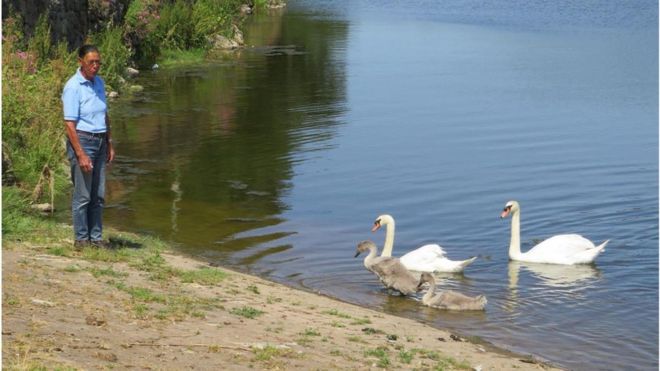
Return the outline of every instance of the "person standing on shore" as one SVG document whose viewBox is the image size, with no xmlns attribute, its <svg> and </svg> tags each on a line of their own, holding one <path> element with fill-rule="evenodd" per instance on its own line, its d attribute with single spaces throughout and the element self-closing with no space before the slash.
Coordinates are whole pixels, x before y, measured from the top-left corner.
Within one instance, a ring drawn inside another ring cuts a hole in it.
<svg viewBox="0 0 660 371">
<path fill-rule="evenodd" d="M 104 81 L 97 75 L 102 65 L 99 51 L 95 45 L 83 45 L 78 52 L 79 69 L 65 84 L 62 95 L 64 119 L 67 138 L 67 154 L 71 167 L 71 178 L 74 187 L 72 198 L 72 215 L 75 240 L 74 248 L 78 250 L 88 246 L 109 248 L 109 243 L 102 240 L 102 214 L 104 205 L 106 164 L 113 161 L 115 154 L 111 137 L 110 120 L 108 115 Z"/>
</svg>

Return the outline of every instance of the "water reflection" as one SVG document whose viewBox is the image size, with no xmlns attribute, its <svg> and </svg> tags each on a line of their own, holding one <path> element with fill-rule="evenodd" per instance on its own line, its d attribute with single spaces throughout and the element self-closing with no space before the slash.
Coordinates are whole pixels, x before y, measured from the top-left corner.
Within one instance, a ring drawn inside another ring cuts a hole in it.
<svg viewBox="0 0 660 371">
<path fill-rule="evenodd" d="M 510 289 L 516 289 L 518 285 L 519 275 L 521 268 L 531 272 L 533 276 L 539 279 L 540 284 L 549 288 L 569 288 L 577 286 L 587 286 L 594 280 L 599 279 L 601 272 L 593 265 L 568 265 L 550 264 L 530 263 L 515 261 L 510 261 L 508 266 L 509 286 Z"/>
<path fill-rule="evenodd" d="M 106 214 L 110 223 L 119 227 L 165 236 L 198 253 L 205 253 L 209 257 L 224 256 L 218 251 L 245 251 L 250 253 L 235 256 L 243 264 L 253 264 L 264 257 L 290 249 L 286 241 L 271 243 L 296 232 L 267 229 L 282 222 L 281 214 L 289 208 L 284 200 L 291 188 L 294 164 L 315 150 L 330 148 L 343 112 L 346 92 L 343 59 L 338 56 L 347 37 L 348 27 L 344 21 L 321 22 L 299 17 L 286 17 L 286 22 L 280 13 L 253 17 L 245 30 L 246 45 L 264 45 L 260 48 L 249 48 L 231 55 L 217 55 L 218 59 L 207 65 L 181 69 L 156 71 L 136 81 L 147 88 L 141 96 L 113 105 L 113 134 L 121 149 L 121 156 L 113 168 L 108 184 L 108 198 L 113 201 Z"/>
</svg>

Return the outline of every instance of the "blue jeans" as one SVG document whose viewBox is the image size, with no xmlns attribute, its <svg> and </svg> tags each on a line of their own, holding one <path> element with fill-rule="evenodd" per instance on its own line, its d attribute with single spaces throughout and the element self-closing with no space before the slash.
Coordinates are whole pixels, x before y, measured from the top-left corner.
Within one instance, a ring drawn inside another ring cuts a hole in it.
<svg viewBox="0 0 660 371">
<path fill-rule="evenodd" d="M 98 241 L 102 239 L 102 213 L 104 205 L 105 183 L 105 169 L 108 152 L 106 137 L 92 136 L 85 133 L 78 132 L 79 140 L 82 148 L 89 157 L 93 165 L 92 172 L 83 172 L 78 163 L 77 157 L 70 143 L 67 140 L 67 152 L 71 167 L 71 179 L 73 183 L 72 210 L 73 227 L 75 240 L 85 240 Z"/>
</svg>

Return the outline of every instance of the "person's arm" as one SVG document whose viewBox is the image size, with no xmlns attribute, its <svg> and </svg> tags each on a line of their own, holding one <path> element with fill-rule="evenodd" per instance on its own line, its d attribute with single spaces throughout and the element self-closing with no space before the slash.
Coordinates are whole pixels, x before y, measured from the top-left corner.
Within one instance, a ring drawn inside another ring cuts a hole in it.
<svg viewBox="0 0 660 371">
<path fill-rule="evenodd" d="M 106 126 L 106 138 L 108 146 L 108 153 L 107 162 L 110 163 L 114 160 L 115 154 L 111 133 L 110 120 L 108 113 L 106 112 L 105 118 Z"/>
<path fill-rule="evenodd" d="M 91 172 L 93 167 L 92 163 L 88 155 L 86 154 L 81 145 L 76 131 L 76 122 L 68 120 L 65 120 L 65 124 L 67 136 L 72 146 L 78 161 L 80 168 L 85 172 Z"/>
</svg>

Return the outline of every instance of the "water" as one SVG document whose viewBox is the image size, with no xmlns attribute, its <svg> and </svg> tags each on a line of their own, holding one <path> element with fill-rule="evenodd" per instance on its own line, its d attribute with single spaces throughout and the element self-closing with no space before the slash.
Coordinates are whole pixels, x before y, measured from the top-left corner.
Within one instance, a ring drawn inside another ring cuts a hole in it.
<svg viewBox="0 0 660 371">
<path fill-rule="evenodd" d="M 533 354 L 573 370 L 656 369 L 658 362 L 658 69 L 657 4 L 650 1 L 479 2 L 475 1 L 309 1 L 291 2 L 285 12 L 254 16 L 246 28 L 248 47 L 235 57 L 223 57 L 203 66 L 143 73 L 137 82 L 146 86 L 144 94 L 114 103 L 111 113 L 119 157 L 109 180 L 107 222 L 120 228 L 155 234 L 176 243 L 182 251 L 298 287 L 483 338 L 511 350 Z M 381 213 L 391 213 L 397 221 L 395 256 L 428 242 L 439 242 L 453 259 L 480 256 L 462 275 L 440 274 L 441 284 L 470 295 L 484 293 L 490 302 L 485 313 L 448 313 L 424 307 L 416 300 L 388 296 L 353 255 L 357 241 L 371 239 L 382 245 L 384 233 L 369 233 L 373 221 Z M 508 262 L 509 220 L 499 220 L 500 210 L 510 198 L 521 202 L 523 251 L 555 233 L 580 233 L 597 243 L 612 239 L 594 266 L 556 266 Z"/>
</svg>

